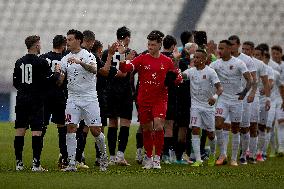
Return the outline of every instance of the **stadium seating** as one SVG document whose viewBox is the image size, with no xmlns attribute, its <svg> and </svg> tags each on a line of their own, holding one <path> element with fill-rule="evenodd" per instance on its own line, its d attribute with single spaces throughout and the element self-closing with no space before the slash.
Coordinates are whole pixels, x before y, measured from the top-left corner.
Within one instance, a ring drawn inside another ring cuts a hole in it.
<svg viewBox="0 0 284 189">
<path fill-rule="evenodd" d="M 88 29 L 93 30 L 96 34 L 96 38 L 104 43 L 104 47 L 116 39 L 115 33 L 117 28 L 126 25 L 132 30 L 133 40 L 131 46 L 139 51 L 145 50 L 146 44 L 146 36 L 152 29 L 159 29 L 167 34 L 171 32 L 175 24 L 176 20 L 185 0 L 173 0 L 156 1 L 146 0 L 142 1 L 134 0 L 108 0 L 104 1 L 98 0 L 74 0 L 64 1 L 58 0 L 40 1 L 28 0 L 22 1 L 12 0 L 6 1 L 2 0 L 0 3 L 0 34 L 2 41 L 0 52 L 0 83 L 5 83 L 11 86 L 13 68 L 15 60 L 22 56 L 26 51 L 24 43 L 25 37 L 32 34 L 37 34 L 41 36 L 42 52 L 50 51 L 52 47 L 52 38 L 57 34 L 65 34 L 71 28 L 82 30 Z"/>
<path fill-rule="evenodd" d="M 248 1 L 237 0 L 233 1 L 229 0 L 215 0 L 213 1 L 208 1 L 205 9 L 196 27 L 197 30 L 206 30 L 208 33 L 208 38 L 217 41 L 227 38 L 230 35 L 235 34 L 239 35 L 242 41 L 249 40 L 253 41 L 256 43 L 263 42 L 267 42 L 269 45 L 276 44 L 284 45 L 283 36 L 284 38 L 284 27 L 283 22 L 284 16 L 283 12 L 284 8 L 284 0 L 273 0 L 269 1 L 261 0 L 256 1 L 254 0 L 246 0 Z"/>
</svg>

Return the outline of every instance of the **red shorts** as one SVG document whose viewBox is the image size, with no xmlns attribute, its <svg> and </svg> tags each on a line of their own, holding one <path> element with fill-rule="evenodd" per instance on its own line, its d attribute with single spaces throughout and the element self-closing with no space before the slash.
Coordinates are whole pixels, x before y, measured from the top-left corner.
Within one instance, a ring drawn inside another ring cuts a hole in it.
<svg viewBox="0 0 284 189">
<path fill-rule="evenodd" d="M 154 118 L 160 118 L 165 119 L 167 110 L 167 102 L 158 102 L 152 105 L 147 105 L 139 104 L 138 107 L 138 115 L 140 124 L 145 124 L 150 122 L 154 120 Z"/>
</svg>

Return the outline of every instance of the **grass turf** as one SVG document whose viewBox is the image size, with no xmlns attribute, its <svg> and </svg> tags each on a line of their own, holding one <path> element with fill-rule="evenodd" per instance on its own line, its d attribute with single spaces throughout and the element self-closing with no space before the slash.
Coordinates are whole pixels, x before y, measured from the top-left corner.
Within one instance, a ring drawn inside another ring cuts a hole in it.
<svg viewBox="0 0 284 189">
<path fill-rule="evenodd" d="M 15 130 L 13 128 L 13 123 L 0 123 L 0 189 L 11 188 L 84 188 L 145 188 L 214 188 L 284 188 L 284 158 L 276 158 L 270 159 L 263 163 L 252 165 L 233 167 L 229 166 L 213 167 L 191 167 L 187 165 L 166 165 L 162 164 L 162 170 L 142 170 L 140 165 L 135 162 L 135 138 L 136 126 L 131 127 L 129 142 L 126 153 L 126 158 L 131 165 L 128 167 L 110 166 L 107 172 L 100 172 L 98 168 L 93 166 L 95 156 L 94 139 L 89 135 L 85 152 L 86 156 L 86 162 L 91 168 L 87 170 L 80 170 L 75 173 L 65 173 L 61 172 L 57 169 L 58 147 L 57 130 L 54 125 L 50 125 L 46 134 L 42 156 L 42 165 L 50 171 L 43 173 L 34 173 L 28 168 L 22 172 L 15 172 L 15 165 L 13 143 Z M 23 157 L 25 166 L 30 168 L 32 159 L 31 138 L 31 134 L 28 130 L 25 140 L 25 144 Z"/>
</svg>

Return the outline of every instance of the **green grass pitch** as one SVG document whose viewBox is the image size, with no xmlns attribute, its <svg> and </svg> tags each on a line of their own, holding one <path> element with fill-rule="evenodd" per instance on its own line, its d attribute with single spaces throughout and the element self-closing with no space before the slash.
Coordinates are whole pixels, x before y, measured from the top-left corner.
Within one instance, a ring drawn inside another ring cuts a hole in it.
<svg viewBox="0 0 284 189">
<path fill-rule="evenodd" d="M 89 135 L 85 152 L 86 156 L 86 162 L 91 168 L 87 170 L 80 170 L 74 173 L 65 173 L 61 172 L 57 169 L 58 147 L 57 130 L 54 125 L 50 125 L 46 135 L 42 157 L 42 166 L 50 171 L 43 173 L 34 173 L 28 168 L 22 172 L 15 172 L 15 164 L 13 143 L 15 131 L 13 127 L 13 123 L 0 123 L 0 189 L 13 188 L 13 189 L 24 188 L 32 189 L 33 188 L 95 188 L 112 188 L 117 189 L 121 188 L 128 189 L 149 188 L 153 189 L 160 188 L 173 188 L 177 189 L 184 188 L 251 188 L 284 188 L 284 158 L 276 158 L 270 159 L 263 163 L 252 165 L 233 167 L 229 166 L 211 167 L 206 166 L 194 168 L 187 165 L 166 165 L 162 164 L 162 170 L 143 170 L 135 161 L 135 134 L 137 127 L 133 126 L 130 133 L 129 144 L 125 153 L 127 161 L 132 165 L 128 167 L 110 166 L 107 172 L 100 172 L 98 168 L 93 166 L 95 158 L 94 139 Z M 32 158 L 31 139 L 31 134 L 28 130 L 25 140 L 24 155 L 23 154 L 25 167 L 30 167 Z"/>
</svg>

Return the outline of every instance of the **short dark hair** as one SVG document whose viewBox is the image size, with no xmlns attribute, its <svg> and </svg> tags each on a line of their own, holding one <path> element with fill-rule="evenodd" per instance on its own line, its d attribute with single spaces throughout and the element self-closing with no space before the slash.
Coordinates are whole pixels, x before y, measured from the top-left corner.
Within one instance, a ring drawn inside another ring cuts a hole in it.
<svg viewBox="0 0 284 189">
<path fill-rule="evenodd" d="M 228 40 L 234 40 L 238 43 L 236 44 L 240 44 L 240 39 L 237 35 L 233 35 L 229 37 Z"/>
<path fill-rule="evenodd" d="M 39 41 L 40 41 L 40 36 L 36 35 L 31 35 L 33 36 L 28 36 L 25 40 L 25 44 L 27 48 L 28 49 L 29 49 L 35 44 Z"/>
<path fill-rule="evenodd" d="M 74 35 L 75 37 L 75 39 L 80 40 L 81 40 L 81 44 L 83 41 L 83 37 L 84 37 L 82 32 L 78 30 L 72 29 L 68 31 L 67 34 L 68 35 Z"/>
<path fill-rule="evenodd" d="M 180 36 L 180 39 L 183 46 L 185 46 L 185 44 L 189 42 L 189 38 L 190 40 L 193 36 L 192 32 L 188 31 L 183 31 Z"/>
<path fill-rule="evenodd" d="M 283 51 L 281 46 L 277 45 L 275 45 L 271 47 L 271 50 L 275 50 L 281 53 L 281 55 Z"/>
<path fill-rule="evenodd" d="M 247 45 L 251 47 L 252 48 L 256 47 L 255 46 L 253 42 L 249 41 L 245 41 L 244 43 L 243 41 L 243 45 Z"/>
<path fill-rule="evenodd" d="M 232 46 L 232 43 L 228 40 L 222 40 L 218 43 L 224 43 L 229 46 Z"/>
<path fill-rule="evenodd" d="M 257 45 L 259 46 L 255 47 L 255 50 L 259 50 L 260 51 L 263 56 L 265 52 L 267 52 L 265 49 L 265 47 L 264 49 L 262 45 Z"/>
<path fill-rule="evenodd" d="M 206 55 L 207 57 L 207 53 L 206 49 L 200 48 L 199 47 L 196 51 L 196 52 L 200 52 Z"/>
<path fill-rule="evenodd" d="M 97 53 L 98 49 L 103 47 L 102 41 L 101 43 L 99 40 L 95 40 L 95 42 L 91 50 L 91 52 L 96 53 Z"/>
<path fill-rule="evenodd" d="M 59 48 L 63 45 L 66 44 L 66 37 L 62 35 L 56 35 L 53 39 L 53 48 L 56 48 L 54 49 Z"/>
<path fill-rule="evenodd" d="M 155 30 L 154 30 L 148 34 L 147 39 L 151 41 L 154 41 L 155 40 L 159 43 L 161 43 L 163 39 L 164 35 L 161 31 Z"/>
<path fill-rule="evenodd" d="M 85 30 L 84 32 L 83 30 L 83 39 L 88 41 L 91 40 L 95 40 L 95 33 L 94 32 L 89 30 Z"/>
<path fill-rule="evenodd" d="M 118 28 L 116 33 L 117 37 L 118 40 L 122 40 L 126 38 L 127 37 L 131 37 L 131 33 L 130 29 L 125 26 Z"/>
<path fill-rule="evenodd" d="M 170 49 L 172 46 L 177 44 L 177 43 L 176 39 L 172 36 L 171 35 L 167 35 L 163 40 L 163 47 L 166 49 Z"/>
<path fill-rule="evenodd" d="M 204 47 L 207 43 L 207 35 L 205 31 L 196 31 L 194 35 L 194 40 L 197 45 L 200 46 Z"/>
<path fill-rule="evenodd" d="M 269 48 L 268 44 L 264 43 L 262 43 L 258 45 L 258 47 L 263 49 L 264 51 L 269 52 Z"/>
</svg>

